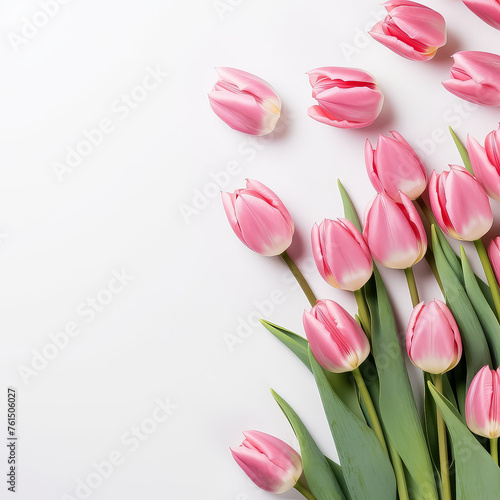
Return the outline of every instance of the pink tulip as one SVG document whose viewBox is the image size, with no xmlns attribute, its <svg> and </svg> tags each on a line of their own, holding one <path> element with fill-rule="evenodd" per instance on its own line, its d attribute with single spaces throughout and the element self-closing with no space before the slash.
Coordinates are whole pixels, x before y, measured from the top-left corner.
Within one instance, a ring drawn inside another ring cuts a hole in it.
<svg viewBox="0 0 500 500">
<path fill-rule="evenodd" d="M 401 193 L 401 203 L 397 203 L 385 193 L 379 193 L 367 207 L 365 217 L 365 225 L 363 235 L 374 258 L 386 267 L 397 269 L 404 269 L 412 266 L 421 260 L 427 250 L 427 237 L 421 219 L 413 203 L 405 194 Z"/>
<path fill-rule="evenodd" d="M 324 67 L 308 72 L 309 80 L 312 87 L 312 95 L 319 103 L 309 108 L 309 116 L 318 121 L 335 127 L 352 129 L 365 127 L 373 123 L 380 113 L 384 98 L 373 76 L 366 72 L 358 69 L 335 67 Z"/>
<path fill-rule="evenodd" d="M 447 90 L 461 98 L 476 104 L 490 106 L 500 106 L 500 56 L 491 53 L 475 51 L 462 51 L 453 55 L 454 63 L 450 71 L 451 79 L 441 83 Z"/>
<path fill-rule="evenodd" d="M 490 369 L 489 366 L 484 366 L 476 375 L 472 381 L 466 397 L 465 411 L 466 421 L 469 428 L 475 434 L 492 439 L 500 437 L 500 368 L 495 371 Z"/>
<path fill-rule="evenodd" d="M 500 237 L 495 237 L 497 238 L 492 239 L 488 248 L 488 255 L 498 283 L 500 284 Z"/>
<path fill-rule="evenodd" d="M 467 149 L 470 159 L 474 175 L 488 195 L 490 197 L 500 202 L 500 128 L 488 134 L 485 143 L 486 148 L 484 148 L 472 137 L 468 135 L 467 144 Z"/>
<path fill-rule="evenodd" d="M 462 343 L 458 328 L 454 318 L 447 306 L 440 300 L 435 299 L 426 305 L 422 302 L 415 307 L 410 318 L 406 336 L 406 343 L 408 355 L 413 364 L 426 372 L 434 374 L 442 374 L 454 368 L 460 360 L 462 353 Z"/>
<path fill-rule="evenodd" d="M 273 256 L 281 254 L 290 246 L 294 230 L 294 223 L 288 211 L 276 194 L 258 181 L 247 179 L 246 184 L 246 189 L 240 189 L 232 193 L 222 192 L 222 202 L 231 227 L 242 242 L 248 247 L 256 252 L 266 256 Z"/>
<path fill-rule="evenodd" d="M 488 24 L 496 29 L 500 29 L 500 4 L 498 0 L 463 0 L 465 5 L 475 14 L 481 19 Z"/>
<path fill-rule="evenodd" d="M 279 97 L 268 83 L 256 76 L 246 72 L 232 68 L 215 68 L 219 75 L 219 79 L 209 95 L 210 104 L 213 110 L 227 125 L 238 131 L 253 135 L 262 136 L 273 131 L 280 117 L 281 101 Z"/>
<path fill-rule="evenodd" d="M 246 438 L 239 447 L 231 450 L 234 459 L 243 470 L 258 487 L 266 491 L 278 494 L 286 492 L 295 486 L 303 471 L 302 461 L 300 455 L 286 443 L 275 437 L 259 431 L 248 431 L 243 433 Z"/>
<path fill-rule="evenodd" d="M 314 356 L 322 367 L 331 372 L 340 373 L 352 371 L 362 364 L 370 352 L 370 347 L 367 337 L 357 322 L 336 302 L 329 300 L 318 300 L 316 305 L 312 308 L 310 312 L 304 311 L 303 322 L 307 338 Z"/>
<path fill-rule="evenodd" d="M 445 21 L 442 15 L 426 6 L 407 0 L 391 0 L 383 4 L 388 13 L 384 20 L 377 23 L 369 33 L 375 39 L 396 53 L 408 59 L 416 61 L 427 61 L 433 58 L 438 48 L 446 44 L 446 28 Z"/>
<path fill-rule="evenodd" d="M 425 168 L 415 152 L 402 136 L 395 131 L 391 131 L 393 138 L 386 137 L 380 134 L 378 139 L 376 151 L 367 139 L 365 147 L 365 161 L 370 181 L 378 193 L 385 192 L 397 202 L 401 203 L 400 191 L 412 200 L 419 198 L 427 185 L 427 177 Z"/>
<path fill-rule="evenodd" d="M 318 269 L 322 277 L 333 287 L 353 291 L 360 289 L 368 280 L 372 276 L 373 266 L 371 254 L 363 238 L 355 226 L 348 220 L 340 219 L 334 220 L 325 219 L 319 226 L 315 224 L 312 230 L 312 246 L 314 258 Z"/>
<path fill-rule="evenodd" d="M 441 229 L 450 236 L 456 239 L 468 241 L 473 241 L 482 237 L 492 227 L 493 217 L 488 198 L 484 190 L 473 176 L 463 167 L 451 165 L 450 170 L 440 174 L 432 173 L 429 183 L 429 195 L 432 211 Z"/>
</svg>

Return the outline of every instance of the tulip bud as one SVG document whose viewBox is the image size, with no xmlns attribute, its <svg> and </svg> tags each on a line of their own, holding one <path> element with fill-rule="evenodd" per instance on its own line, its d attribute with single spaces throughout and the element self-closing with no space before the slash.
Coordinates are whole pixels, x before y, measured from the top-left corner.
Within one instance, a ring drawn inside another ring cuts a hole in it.
<svg viewBox="0 0 500 500">
<path fill-rule="evenodd" d="M 325 219 L 319 226 L 315 224 L 312 230 L 312 246 L 314 258 L 318 269 L 322 277 L 333 287 L 353 291 L 360 289 L 368 280 L 372 276 L 373 266 L 371 254 L 363 238 L 355 226 L 348 220 L 340 219 L 334 220 Z"/>
<path fill-rule="evenodd" d="M 500 284 L 500 237 L 495 237 L 497 238 L 492 239 L 488 248 L 488 255 L 493 269 L 498 283 Z"/>
<path fill-rule="evenodd" d="M 434 171 L 431 176 L 429 183 L 429 195 L 432 211 L 441 229 L 450 236 L 456 239 L 468 241 L 473 241 L 482 237 L 492 227 L 493 217 L 488 198 L 484 190 L 473 176 L 463 167 L 451 165 L 450 170 L 438 174 Z"/>
<path fill-rule="evenodd" d="M 489 366 L 484 366 L 476 375 L 472 381 L 466 397 L 465 410 L 466 421 L 469 428 L 475 434 L 492 439 L 500 437 L 500 368 L 495 371 L 490 369 Z"/>
<path fill-rule="evenodd" d="M 369 33 L 375 39 L 396 53 L 408 59 L 416 61 L 427 61 L 433 58 L 438 48 L 446 44 L 446 28 L 445 21 L 442 15 L 426 6 L 407 0 L 391 0 L 383 4 L 388 13 L 386 17 L 375 25 Z"/>
<path fill-rule="evenodd" d="M 265 256 L 271 256 L 280 255 L 290 246 L 294 231 L 294 223 L 288 211 L 276 194 L 258 181 L 246 179 L 246 189 L 240 189 L 232 193 L 222 192 L 222 199 L 223 205 L 231 227 L 240 240 L 250 249 Z"/>
<path fill-rule="evenodd" d="M 400 194 L 402 203 L 397 203 L 385 193 L 379 193 L 367 207 L 365 217 L 365 225 L 363 235 L 374 258 L 386 267 L 397 269 L 406 269 L 420 261 L 427 251 L 427 237 L 420 217 L 411 200 L 404 193 Z"/>
<path fill-rule="evenodd" d="M 370 347 L 367 337 L 357 322 L 336 302 L 329 300 L 318 300 L 316 305 L 312 308 L 310 312 L 304 311 L 303 322 L 307 338 L 312 351 L 319 364 L 328 371 L 335 373 L 349 372 L 359 367 L 367 357 L 370 351 Z"/>
<path fill-rule="evenodd" d="M 460 360 L 462 353 L 462 343 L 457 324 L 452 314 L 448 308 L 442 301 L 435 299 L 426 305 L 422 302 L 415 307 L 410 318 L 406 336 L 406 343 L 408 355 L 413 364 L 426 372 L 434 374 L 442 374 L 454 368 Z"/>
<path fill-rule="evenodd" d="M 500 56 L 491 53 L 475 51 L 462 51 L 453 55 L 454 63 L 450 70 L 451 79 L 442 82 L 443 86 L 451 93 L 461 98 L 476 104 L 490 106 L 500 106 Z"/>
<path fill-rule="evenodd" d="M 227 125 L 238 131 L 257 136 L 268 134 L 273 131 L 280 117 L 281 101 L 279 97 L 269 84 L 260 78 L 244 71 L 225 67 L 227 68 L 215 68 L 219 75 L 219 79 L 209 95 L 210 104 L 213 110 Z"/>
<path fill-rule="evenodd" d="M 365 161 L 370 181 L 378 193 L 385 192 L 397 202 L 401 203 L 400 191 L 412 200 L 417 199 L 427 187 L 427 177 L 425 169 L 419 157 L 402 136 L 395 131 L 391 131 L 393 138 L 386 137 L 380 134 L 378 139 L 376 151 L 367 139 L 365 147 Z"/>
<path fill-rule="evenodd" d="M 485 144 L 486 148 L 484 148 L 472 137 L 468 135 L 467 142 L 467 149 L 470 159 L 473 171 L 476 178 L 488 195 L 490 197 L 500 202 L 500 153 L 499 149 L 500 143 L 500 138 L 499 129 L 488 134 Z"/>
<path fill-rule="evenodd" d="M 303 471 L 302 461 L 300 455 L 286 443 L 275 437 L 259 431 L 248 431 L 243 433 L 246 438 L 239 447 L 231 450 L 234 459 L 243 470 L 258 487 L 266 491 L 278 494 L 286 492 L 295 486 Z"/>
<path fill-rule="evenodd" d="M 465 5 L 475 14 L 481 19 L 488 24 L 496 29 L 500 29 L 500 3 L 496 0 L 463 0 Z"/>
<path fill-rule="evenodd" d="M 318 121 L 335 127 L 352 129 L 365 127 L 373 123 L 380 113 L 384 98 L 373 76 L 366 72 L 358 69 L 335 67 L 324 67 L 308 72 L 309 80 L 312 87 L 312 97 L 316 99 L 319 104 L 310 107 L 308 112 L 310 117 Z"/>
</svg>

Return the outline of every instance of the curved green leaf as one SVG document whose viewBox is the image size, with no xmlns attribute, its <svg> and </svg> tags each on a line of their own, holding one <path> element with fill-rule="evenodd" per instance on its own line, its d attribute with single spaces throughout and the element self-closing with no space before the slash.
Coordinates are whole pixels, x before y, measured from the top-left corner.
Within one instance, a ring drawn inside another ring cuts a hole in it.
<svg viewBox="0 0 500 500">
<path fill-rule="evenodd" d="M 304 470 L 304 474 L 306 478 L 309 488 L 317 500 L 345 500 L 345 497 L 333 471 L 332 470 L 329 463 L 312 438 L 309 432 L 296 413 L 289 404 L 274 391 L 271 389 L 272 395 L 289 421 L 299 442 Z"/>
<path fill-rule="evenodd" d="M 347 219 L 354 224 L 357 229 L 362 233 L 362 228 L 361 223 L 358 216 L 355 208 L 347 192 L 342 184 L 340 180 L 337 181 L 343 204 L 345 217 Z"/>
<path fill-rule="evenodd" d="M 309 359 L 307 350 L 309 345 L 307 339 L 296 334 L 284 328 L 262 319 L 260 321 L 262 325 L 287 347 L 310 369 Z"/>
<path fill-rule="evenodd" d="M 325 457 L 331 468 L 338 482 L 341 487 L 344 494 L 346 500 L 352 500 L 348 490 L 347 485 L 344 478 L 341 466 L 329 458 L 325 456 Z"/>
<path fill-rule="evenodd" d="M 459 152 L 465 167 L 470 173 L 474 175 L 472 167 L 469 156 L 467 150 L 463 144 L 455 133 L 453 129 L 449 125 L 449 130 L 451 134 L 457 148 Z"/>
</svg>

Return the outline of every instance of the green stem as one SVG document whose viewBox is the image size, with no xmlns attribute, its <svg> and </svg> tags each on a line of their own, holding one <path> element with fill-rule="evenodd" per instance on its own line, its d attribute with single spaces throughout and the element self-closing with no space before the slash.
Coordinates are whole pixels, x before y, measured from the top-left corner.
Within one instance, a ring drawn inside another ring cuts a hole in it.
<svg viewBox="0 0 500 500">
<path fill-rule="evenodd" d="M 310 500 L 316 500 L 316 499 L 308 489 L 304 486 L 301 483 L 297 482 L 294 487 L 298 491 L 307 499 Z"/>
<path fill-rule="evenodd" d="M 358 367 L 352 371 L 352 373 L 366 407 L 371 424 L 374 431 L 384 451 L 388 453 L 387 447 L 381 426 L 381 425 L 372 400 L 360 371 Z"/>
<path fill-rule="evenodd" d="M 442 482 L 443 496 L 443 500 L 451 500 L 451 491 L 449 474 L 448 457 L 447 437 L 445 424 L 439 408 L 437 410 L 437 423 L 438 437 L 440 461 L 441 478 Z M 435 377 L 435 386 L 437 391 L 441 394 L 443 394 L 443 379 L 442 374 L 437 374 Z"/>
<path fill-rule="evenodd" d="M 393 447 L 389 441 L 389 452 L 391 459 L 397 482 L 398 496 L 400 500 L 409 500 L 409 497 L 403 465 L 400 457 Z"/>
<path fill-rule="evenodd" d="M 409 289 L 413 307 L 416 307 L 420 302 L 418 291 L 415 280 L 415 278 L 412 267 L 409 267 L 404 270 Z"/>
<path fill-rule="evenodd" d="M 365 298 L 361 289 L 354 291 L 355 298 L 358 306 L 358 311 L 359 315 L 363 328 L 369 339 L 371 339 L 371 319 L 370 314 Z"/>
<path fill-rule="evenodd" d="M 311 305 L 311 306 L 315 306 L 317 300 L 315 296 L 308 283 L 296 265 L 286 251 L 280 255 L 289 268 L 304 292 Z"/>
<path fill-rule="evenodd" d="M 494 460 L 497 465 L 498 465 L 498 438 L 492 438 L 494 439 L 490 439 L 490 453 Z"/>
<path fill-rule="evenodd" d="M 493 270 L 490 262 L 488 256 L 487 252 L 481 239 L 479 239 L 474 241 L 474 243 L 482 265 L 490 288 L 495 306 L 498 320 L 500 320 L 500 292 L 498 284 Z"/>
</svg>

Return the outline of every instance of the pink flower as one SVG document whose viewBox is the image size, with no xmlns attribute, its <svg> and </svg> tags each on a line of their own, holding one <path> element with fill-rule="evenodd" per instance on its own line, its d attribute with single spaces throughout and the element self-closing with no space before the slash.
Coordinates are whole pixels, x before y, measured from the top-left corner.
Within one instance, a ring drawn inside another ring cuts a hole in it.
<svg viewBox="0 0 500 500">
<path fill-rule="evenodd" d="M 476 104 L 491 106 L 500 106 L 500 56 L 491 53 L 475 51 L 462 51 L 453 55 L 454 63 L 450 71 L 451 79 L 441 83 L 447 90 L 461 98 Z"/>
<path fill-rule="evenodd" d="M 319 103 L 309 108 L 309 116 L 318 121 L 335 127 L 352 129 L 365 127 L 373 123 L 380 113 L 384 98 L 373 76 L 366 72 L 358 69 L 335 67 L 324 67 L 308 72 L 309 80 L 312 87 L 312 95 Z"/>
<path fill-rule="evenodd" d="M 340 219 L 334 220 L 325 219 L 319 226 L 315 224 L 312 230 L 312 246 L 314 258 L 318 269 L 322 277 L 333 287 L 353 291 L 360 289 L 368 280 L 372 276 L 373 266 L 371 254 L 362 236 L 353 224 L 348 220 Z"/>
<path fill-rule="evenodd" d="M 378 139 L 376 151 L 367 139 L 365 147 L 365 162 L 370 181 L 378 193 L 385 192 L 395 201 L 401 203 L 400 191 L 412 200 L 419 198 L 427 185 L 427 177 L 425 169 L 417 154 L 399 133 L 391 131 L 393 138 L 386 137 L 380 134 Z"/>
<path fill-rule="evenodd" d="M 246 438 L 239 447 L 231 450 L 233 457 L 238 464 L 254 483 L 263 490 L 278 494 L 283 493 L 294 487 L 301 475 L 303 469 L 301 457 L 296 451 L 283 441 L 275 437 L 259 431 L 247 431 L 243 433 Z"/>
<path fill-rule="evenodd" d="M 247 179 L 246 184 L 246 189 L 240 189 L 232 193 L 222 192 L 222 199 L 223 205 L 230 224 L 234 232 L 245 245 L 256 252 L 266 256 L 273 256 L 281 254 L 290 246 L 294 231 L 294 223 L 288 211 L 276 194 L 258 181 Z"/>
<path fill-rule="evenodd" d="M 412 363 L 424 371 L 435 374 L 442 374 L 454 368 L 460 360 L 462 353 L 462 343 L 457 325 L 452 314 L 446 305 L 439 300 L 435 299 L 426 305 L 422 302 L 415 307 L 410 318 L 406 336 L 406 343 L 408 355 Z"/>
<path fill-rule="evenodd" d="M 500 237 L 495 237 L 497 238 L 492 239 L 488 248 L 488 255 L 498 283 L 500 284 Z"/>
<path fill-rule="evenodd" d="M 370 351 L 368 339 L 358 323 L 336 302 L 329 300 L 318 300 L 316 305 L 312 308 L 310 312 L 304 311 L 303 322 L 307 338 L 314 356 L 322 367 L 331 372 L 340 373 L 351 371 L 357 368 L 367 357 Z"/>
<path fill-rule="evenodd" d="M 465 412 L 467 424 L 472 433 L 492 439 L 500 437 L 500 368 L 495 371 L 490 369 L 489 366 L 484 366 L 476 375 L 472 381 L 466 397 Z"/>
<path fill-rule="evenodd" d="M 365 225 L 363 235 L 374 258 L 386 267 L 397 269 L 404 269 L 412 266 L 422 259 L 427 249 L 427 239 L 423 225 L 419 215 L 411 200 L 401 192 L 401 203 L 397 203 L 385 193 L 379 193 L 367 207 L 365 217 Z"/>
<path fill-rule="evenodd" d="M 429 195 L 432 211 L 441 229 L 450 236 L 456 239 L 468 241 L 473 241 L 482 237 L 492 227 L 493 217 L 488 198 L 484 190 L 473 176 L 463 167 L 451 165 L 449 171 L 438 174 L 434 171 L 431 176 L 429 183 Z"/>
<path fill-rule="evenodd" d="M 484 148 L 472 137 L 468 135 L 467 142 L 467 149 L 470 159 L 473 171 L 476 178 L 488 195 L 490 197 L 500 202 L 500 128 L 487 135 Z"/>
<path fill-rule="evenodd" d="M 210 104 L 213 110 L 227 125 L 238 131 L 257 136 L 268 134 L 273 131 L 280 117 L 281 101 L 279 97 L 269 84 L 257 76 L 237 69 L 224 67 L 225 68 L 215 68 L 219 75 L 219 79 L 209 95 Z"/>
<path fill-rule="evenodd" d="M 500 4 L 498 0 L 463 0 L 465 5 L 475 14 L 481 19 L 488 24 L 496 29 L 500 29 Z"/>
<path fill-rule="evenodd" d="M 445 21 L 442 15 L 426 6 L 407 0 L 391 0 L 383 4 L 388 13 L 384 20 L 377 23 L 369 33 L 375 39 L 396 53 L 408 59 L 416 61 L 427 61 L 433 58 L 438 48 L 446 44 L 446 28 Z"/>
</svg>

